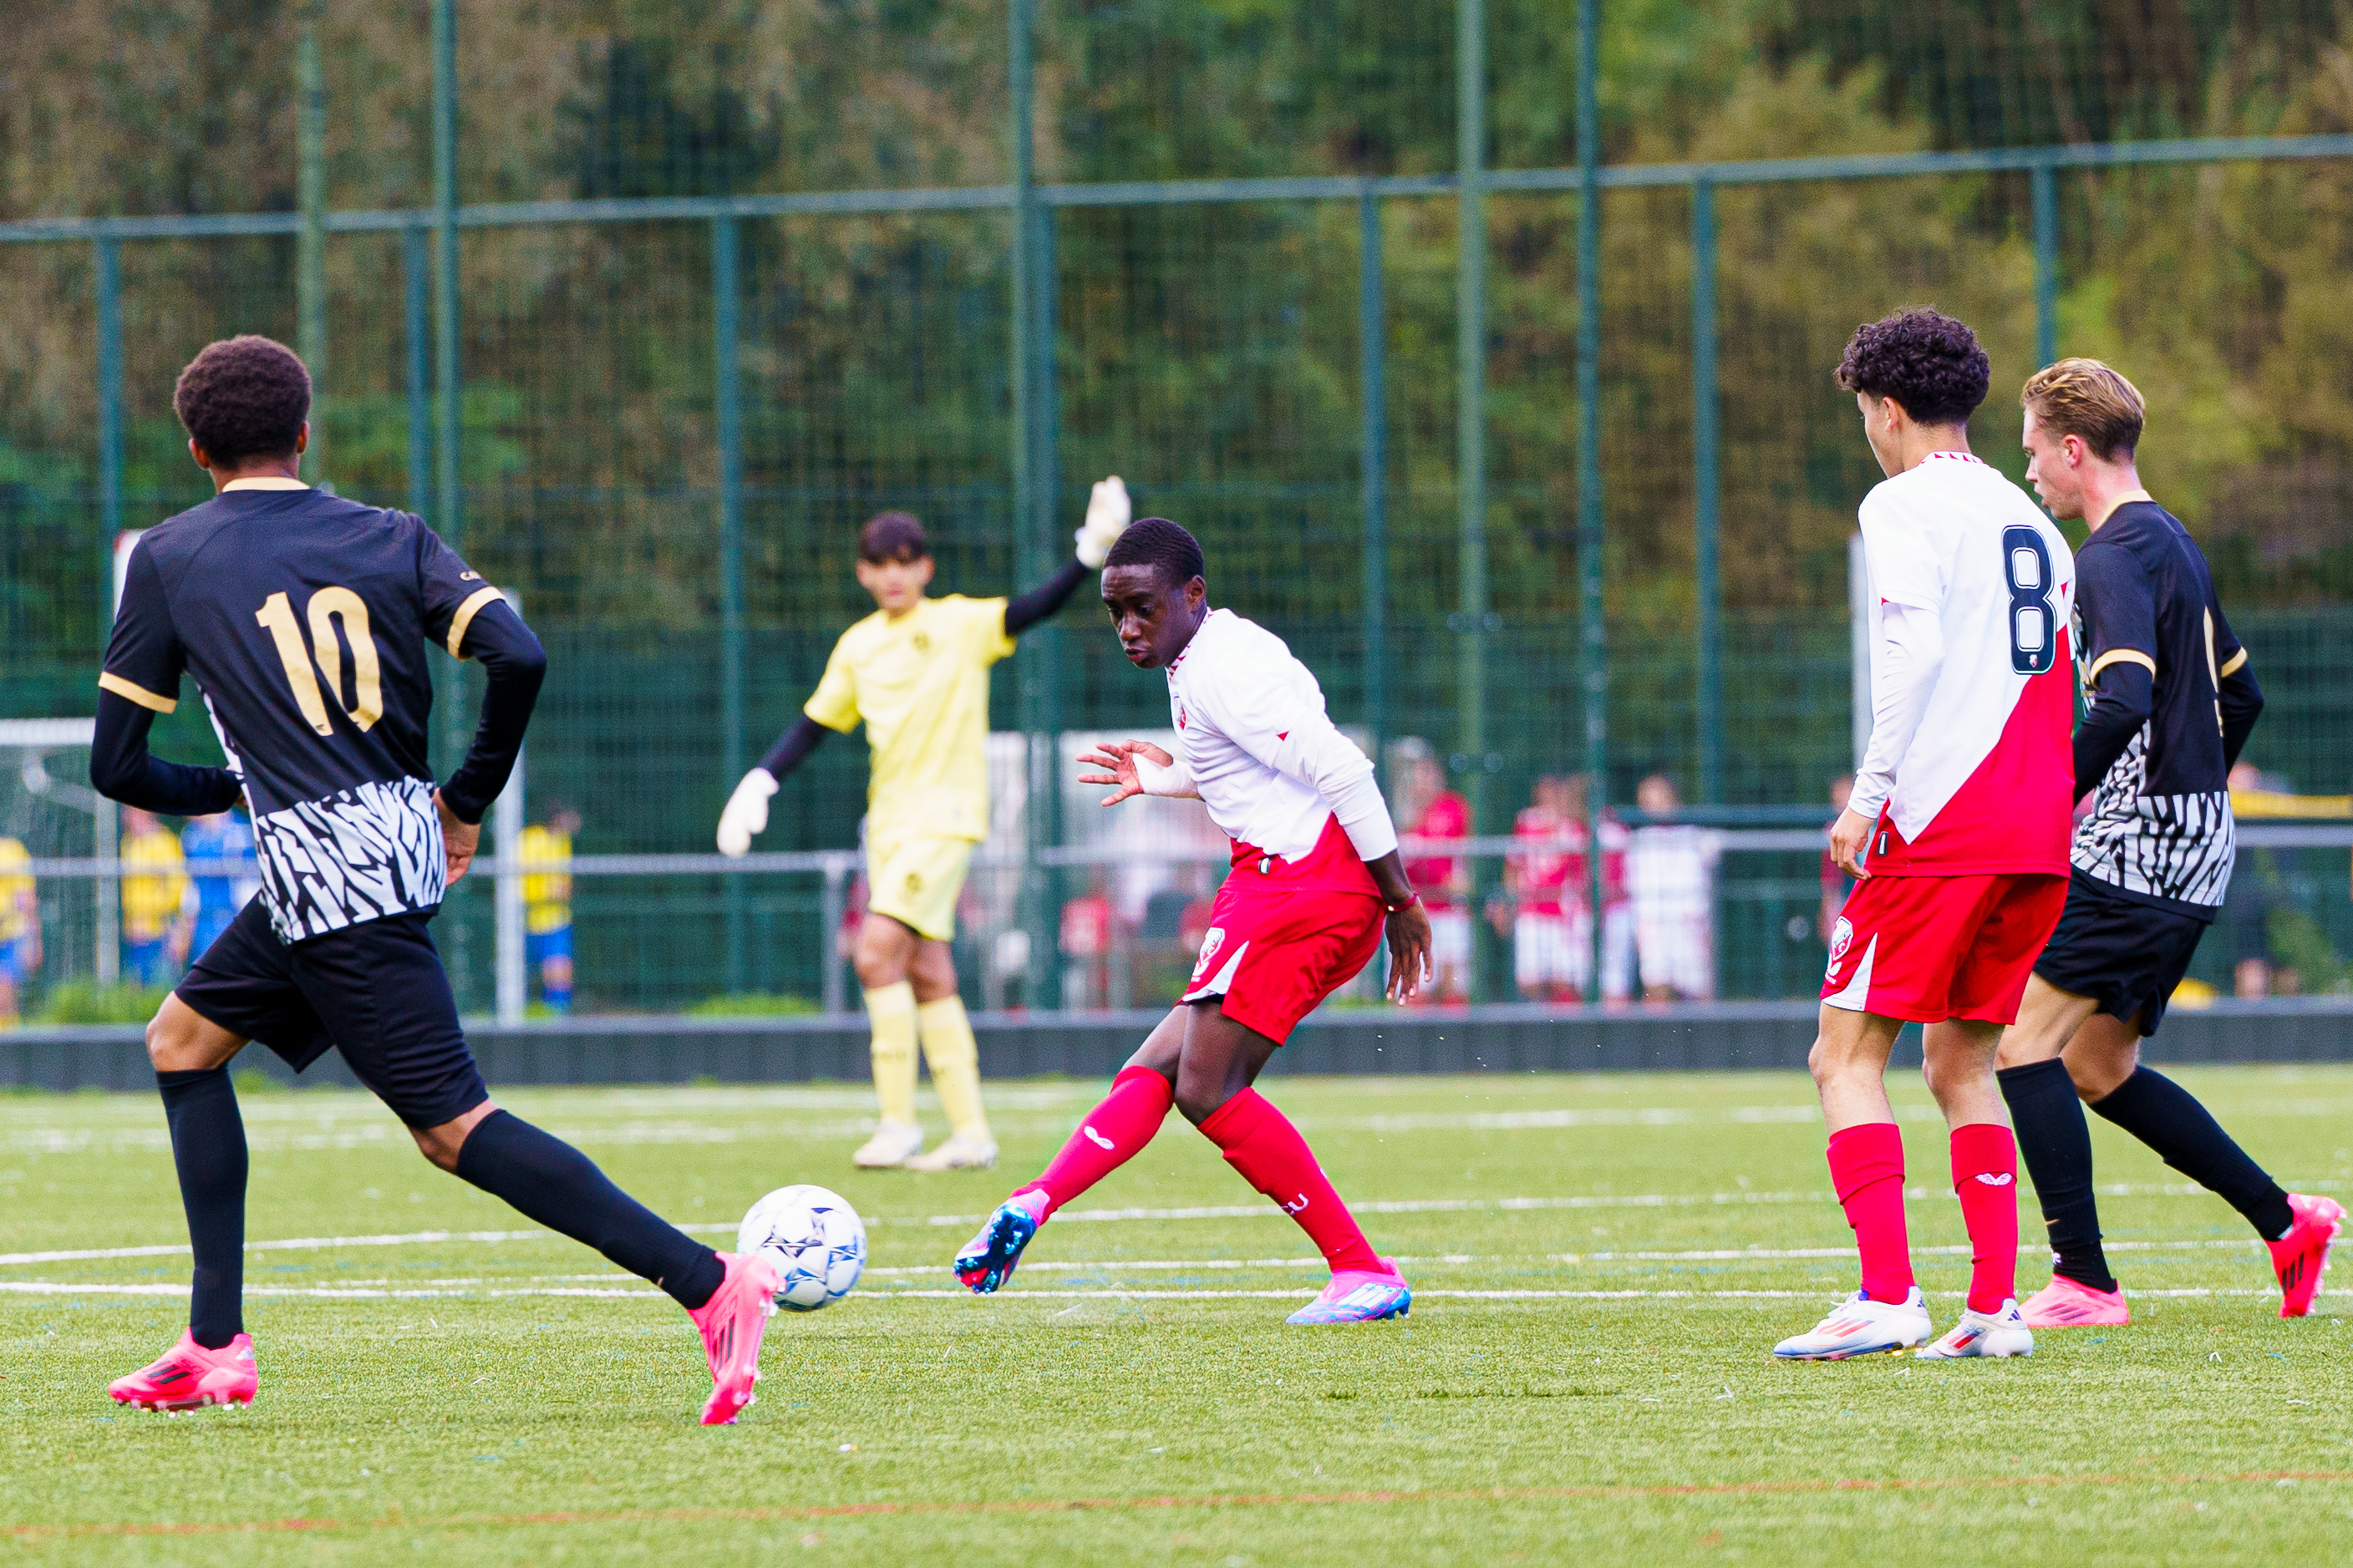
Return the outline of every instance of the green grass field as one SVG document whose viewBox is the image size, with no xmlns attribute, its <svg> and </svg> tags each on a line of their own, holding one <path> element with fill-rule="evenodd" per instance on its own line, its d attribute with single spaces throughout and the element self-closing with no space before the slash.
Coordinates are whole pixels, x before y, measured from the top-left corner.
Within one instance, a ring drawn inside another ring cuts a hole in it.
<svg viewBox="0 0 2353 1568">
<path fill-rule="evenodd" d="M 1100 1086 L 1027 1083 L 996 1089 L 1000 1172 L 924 1177 L 850 1169 L 869 1103 L 860 1088 L 518 1091 L 504 1102 L 583 1145 L 626 1185 L 673 1217 L 717 1232 L 769 1186 L 811 1179 L 843 1191 L 869 1219 L 872 1261 L 860 1292 L 834 1310 L 775 1321 L 760 1403 L 730 1430 L 695 1426 L 707 1381 L 692 1331 L 667 1300 L 421 1162 L 387 1112 L 356 1094 L 247 1091 L 252 1163 L 248 1318 L 264 1373 L 255 1407 L 170 1417 L 115 1411 L 102 1386 L 165 1347 L 185 1320 L 185 1239 L 160 1110 L 149 1096 L 2 1100 L 0 1536 L 24 1560 L 100 1563 L 820 1562 L 981 1563 L 2108 1563 L 2343 1561 L 2353 1554 L 2353 1315 L 2281 1322 L 2265 1260 L 2237 1217 L 2095 1120 L 2106 1226 L 2137 1318 L 2129 1330 L 2047 1333 L 2028 1362 L 1777 1365 L 1767 1352 L 1852 1284 L 1846 1226 L 1829 1196 L 1810 1085 L 1798 1075 L 1271 1080 L 1382 1249 L 1399 1255 L 1419 1292 L 1409 1323 L 1301 1331 L 1281 1321 L 1320 1280 L 1306 1242 L 1182 1123 L 1045 1231 L 1010 1289 L 984 1300 L 953 1291 L 946 1259 L 1011 1181 L 1038 1168 Z M 2353 1070 L 2246 1068 L 2182 1074 L 2290 1185 L 2343 1194 L 2353 1184 Z M 1899 1086 L 1915 1186 L 1913 1240 L 1940 1325 L 1955 1310 L 1968 1265 L 1938 1121 L 1909 1074 Z M 133 1248 L 145 1255 L 26 1259 L 23 1254 Z"/>
</svg>

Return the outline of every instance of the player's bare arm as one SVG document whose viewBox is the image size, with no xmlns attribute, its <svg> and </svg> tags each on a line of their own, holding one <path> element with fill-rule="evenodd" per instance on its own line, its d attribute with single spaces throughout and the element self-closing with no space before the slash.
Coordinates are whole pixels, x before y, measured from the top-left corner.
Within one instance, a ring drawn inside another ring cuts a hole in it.
<svg viewBox="0 0 2353 1568">
<path fill-rule="evenodd" d="M 1386 856 L 1366 863 L 1387 905 L 1384 937 L 1389 958 L 1389 974 L 1383 992 L 1389 1001 L 1402 1005 L 1419 993 L 1430 981 L 1431 929 L 1430 920 L 1404 868 L 1401 852 L 1393 850 Z"/>
</svg>

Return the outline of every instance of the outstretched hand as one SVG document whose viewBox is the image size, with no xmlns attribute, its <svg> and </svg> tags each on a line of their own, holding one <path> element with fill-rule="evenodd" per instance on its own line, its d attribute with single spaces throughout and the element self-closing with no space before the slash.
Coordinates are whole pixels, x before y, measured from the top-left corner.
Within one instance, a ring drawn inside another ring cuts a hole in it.
<svg viewBox="0 0 2353 1568">
<path fill-rule="evenodd" d="M 466 874 L 477 851 L 481 829 L 480 824 L 467 824 L 456 817 L 438 789 L 432 796 L 439 819 L 447 860 L 446 884 L 452 887 Z"/>
<path fill-rule="evenodd" d="M 1101 743 L 1096 750 L 1079 757 L 1079 765 L 1105 771 L 1080 775 L 1080 783 L 1114 786 L 1113 792 L 1100 803 L 1105 808 L 1146 792 L 1135 760 L 1139 754 L 1161 769 L 1175 766 L 1174 755 L 1155 745 L 1144 741 L 1118 741 Z"/>
</svg>

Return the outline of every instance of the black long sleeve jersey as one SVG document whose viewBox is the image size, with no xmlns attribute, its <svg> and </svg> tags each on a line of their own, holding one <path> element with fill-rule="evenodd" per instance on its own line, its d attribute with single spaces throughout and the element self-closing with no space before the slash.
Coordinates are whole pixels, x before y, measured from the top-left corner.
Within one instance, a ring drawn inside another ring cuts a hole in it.
<svg viewBox="0 0 2353 1568">
<path fill-rule="evenodd" d="M 289 943 L 391 914 L 434 910 L 446 892 L 446 861 L 426 749 L 431 701 L 427 644 L 481 658 L 491 679 L 480 726 L 467 761 L 442 793 L 459 819 L 477 822 L 511 772 L 544 668 L 544 653 L 509 605 L 417 518 L 305 489 L 228 490 L 151 529 L 133 550 L 100 684 L 104 692 L 153 713 L 174 710 L 184 671 L 194 679 L 235 778 L 250 804 L 265 900 L 277 935 Z M 143 757 L 145 724 L 114 725 L 119 754 L 94 758 L 93 773 L 131 798 L 167 769 L 165 783 L 203 793 L 202 781 Z"/>
</svg>

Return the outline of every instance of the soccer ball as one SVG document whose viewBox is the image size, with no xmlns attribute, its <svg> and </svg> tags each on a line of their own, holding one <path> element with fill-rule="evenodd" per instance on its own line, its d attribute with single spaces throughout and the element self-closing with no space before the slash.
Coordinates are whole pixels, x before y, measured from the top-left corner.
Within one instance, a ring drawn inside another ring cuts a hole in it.
<svg viewBox="0 0 2353 1568">
<path fill-rule="evenodd" d="M 780 1281 L 774 1299 L 780 1307 L 801 1312 L 823 1308 L 847 1296 L 860 1279 L 866 1260 L 866 1239 L 862 1221 L 847 1201 L 829 1190 L 811 1184 L 796 1184 L 774 1190 L 753 1205 L 739 1227 L 736 1250 L 740 1254 L 763 1254 L 777 1269 Z"/>
</svg>

